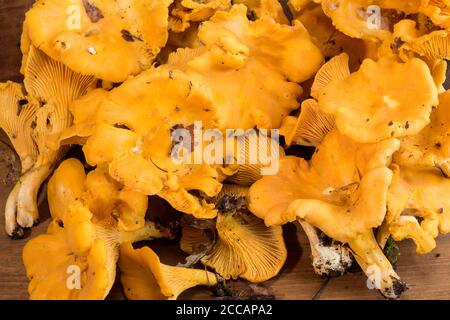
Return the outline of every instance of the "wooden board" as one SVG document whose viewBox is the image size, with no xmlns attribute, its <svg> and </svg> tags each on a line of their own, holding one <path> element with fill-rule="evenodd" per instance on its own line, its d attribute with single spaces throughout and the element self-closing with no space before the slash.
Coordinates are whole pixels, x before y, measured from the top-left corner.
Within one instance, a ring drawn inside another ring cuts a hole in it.
<svg viewBox="0 0 450 320">
<path fill-rule="evenodd" d="M 293 224 L 285 227 L 285 234 L 289 253 L 287 262 L 279 276 L 261 285 L 278 299 L 383 299 L 377 291 L 367 289 L 365 276 L 359 271 L 337 278 L 326 281 L 317 277 L 312 270 L 309 259 L 310 251 L 307 239 L 302 231 Z M 415 255 L 413 243 L 406 241 L 400 244 L 401 254 L 397 271 L 410 288 L 401 299 L 450 299 L 450 237 L 439 237 L 437 249 L 433 253 L 426 255 Z M 20 54 L 19 43 L 23 15 L 26 10 L 33 2 L 32 0 L 0 0 L 0 81 L 19 79 Z M 21 258 L 22 249 L 27 240 L 11 240 L 4 234 L 4 216 L 0 215 L 0 299 L 27 299 L 27 281 Z M 163 263 L 176 263 L 183 260 L 183 255 L 173 244 L 169 249 L 161 250 Z M 213 294 L 204 288 L 195 288 L 184 293 L 181 298 L 190 299 L 213 298 Z M 11 187 L 0 183 L 0 212 L 3 213 L 4 204 Z M 31 237 L 44 232 L 48 223 L 48 215 L 44 215 L 44 221 L 32 231 Z M 114 299 L 122 299 L 121 287 L 117 285 L 112 291 L 109 298 Z M 236 291 L 247 290 L 248 286 L 244 281 L 230 284 Z M 47 211 L 44 204 L 41 208 L 42 213 Z M 5 169 L 4 165 L 0 170 L 0 176 Z M 157 249 L 161 249 L 161 245 L 156 245 Z M 1 136 L 1 140 L 5 141 L 5 137 Z"/>
</svg>

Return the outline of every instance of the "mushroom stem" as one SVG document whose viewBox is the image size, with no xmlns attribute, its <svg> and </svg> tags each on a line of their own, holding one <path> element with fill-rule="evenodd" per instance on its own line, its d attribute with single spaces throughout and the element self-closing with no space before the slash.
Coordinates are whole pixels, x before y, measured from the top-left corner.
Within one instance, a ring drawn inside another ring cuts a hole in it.
<svg viewBox="0 0 450 320">
<path fill-rule="evenodd" d="M 394 270 L 391 264 L 382 251 L 377 242 L 371 229 L 370 229 L 359 236 L 354 240 L 348 243 L 356 260 L 369 279 L 368 280 L 367 284 L 369 288 L 373 288 L 378 289 L 383 296 L 387 298 L 394 299 L 399 298 L 400 296 L 407 288 L 406 284 L 401 280 Z"/>
<path fill-rule="evenodd" d="M 166 265 L 161 263 L 160 265 L 161 271 L 165 278 L 165 280 L 173 290 L 173 295 L 168 299 L 174 300 L 184 291 L 195 286 L 201 285 L 208 286 L 213 286 L 217 285 L 217 277 L 213 274 L 205 270 L 199 269 L 194 269 L 178 267 Z"/>
<path fill-rule="evenodd" d="M 311 259 L 313 268 L 316 274 L 324 278 L 342 276 L 352 264 L 352 258 L 350 250 L 342 244 L 333 240 L 329 243 L 326 243 L 323 238 L 320 237 L 319 230 L 304 220 L 298 219 L 298 221 L 302 227 L 307 237 L 308 237 L 311 249 Z"/>
<path fill-rule="evenodd" d="M 38 220 L 39 216 L 37 200 L 38 192 L 41 185 L 47 178 L 51 172 L 51 164 L 44 164 L 33 168 L 20 178 L 19 182 L 20 186 L 18 191 L 16 204 L 17 222 L 22 228 L 31 228 Z"/>
<path fill-rule="evenodd" d="M 6 202 L 5 209 L 5 229 L 7 233 L 11 238 L 16 239 L 21 239 L 24 235 L 23 229 L 19 227 L 16 220 L 17 208 L 17 199 L 20 187 L 20 182 L 17 182 L 14 187 L 10 193 Z"/>
</svg>

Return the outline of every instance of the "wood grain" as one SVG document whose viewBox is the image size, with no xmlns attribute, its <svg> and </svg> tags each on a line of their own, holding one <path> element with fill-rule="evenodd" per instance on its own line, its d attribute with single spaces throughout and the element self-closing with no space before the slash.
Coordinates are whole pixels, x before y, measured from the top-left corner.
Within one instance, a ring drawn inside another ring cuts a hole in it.
<svg viewBox="0 0 450 320">
<path fill-rule="evenodd" d="M 382 299 L 379 293 L 366 287 L 366 277 L 359 271 L 326 282 L 315 275 L 312 270 L 309 259 L 310 251 L 307 239 L 302 231 L 295 225 L 285 226 L 285 235 L 289 253 L 287 262 L 279 276 L 263 284 L 277 299 Z M 398 266 L 398 273 L 410 288 L 401 299 L 450 299 L 450 237 L 440 237 L 438 241 L 438 247 L 433 253 L 426 255 L 415 255 L 413 243 L 406 241 L 401 244 L 401 255 Z M 0 0 L 0 81 L 20 79 L 19 70 L 21 57 L 19 47 L 19 41 L 24 13 L 34 1 L 31 0 Z M 0 299 L 27 299 L 27 281 L 21 258 L 22 249 L 27 240 L 11 240 L 4 234 L 4 216 L 0 213 Z M 161 255 L 163 262 L 172 263 L 183 261 L 183 255 L 175 245 L 164 246 L 156 243 L 154 247 Z M 196 299 L 213 298 L 213 294 L 205 288 L 195 288 L 184 293 L 180 298 L 189 299 Z M 2 185 L 0 187 L 0 212 L 3 213 L 4 202 L 12 186 Z M 45 231 L 48 221 L 48 214 L 44 216 L 44 220 L 40 225 L 33 229 L 30 236 L 34 236 Z M 109 299 L 122 299 L 121 287 L 117 284 L 110 294 Z M 247 284 L 241 280 L 231 284 L 232 288 L 237 291 L 247 289 Z M 45 205 L 40 209 L 43 213 L 47 212 Z"/>
</svg>

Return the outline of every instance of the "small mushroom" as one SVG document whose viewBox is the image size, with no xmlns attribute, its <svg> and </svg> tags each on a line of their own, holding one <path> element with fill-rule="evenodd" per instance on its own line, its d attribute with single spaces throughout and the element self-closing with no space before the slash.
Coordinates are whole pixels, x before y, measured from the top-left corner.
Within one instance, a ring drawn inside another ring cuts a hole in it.
<svg viewBox="0 0 450 320">
<path fill-rule="evenodd" d="M 131 243 L 123 243 L 120 248 L 120 257 L 119 262 L 120 274 L 120 278 L 124 291 L 125 296 L 129 299 L 134 300 L 176 300 L 181 293 L 190 288 L 200 285 L 213 286 L 217 284 L 217 278 L 215 274 L 205 270 L 172 266 L 161 263 L 159 258 L 151 248 L 145 247 L 134 249 Z"/>
<path fill-rule="evenodd" d="M 225 279 L 235 279 L 240 277 L 252 282 L 260 282 L 265 281 L 277 275 L 284 264 L 287 254 L 281 227 L 265 227 L 264 221 L 248 212 L 246 199 L 248 187 L 233 185 L 224 185 L 222 190 L 216 198 L 215 203 L 218 213 L 215 225 L 216 230 L 208 230 L 216 233 L 217 240 L 213 242 L 209 249 L 200 260 L 205 265 L 212 268 Z M 198 247 L 209 243 L 204 241 L 207 230 L 186 226 L 183 229 L 183 234 L 180 245 L 188 254 L 193 254 Z"/>
</svg>

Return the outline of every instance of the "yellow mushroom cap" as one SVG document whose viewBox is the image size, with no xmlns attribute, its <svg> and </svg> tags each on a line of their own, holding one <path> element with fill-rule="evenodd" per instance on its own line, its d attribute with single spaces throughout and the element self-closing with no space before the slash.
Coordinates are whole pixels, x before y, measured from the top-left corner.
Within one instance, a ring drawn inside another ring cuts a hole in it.
<svg viewBox="0 0 450 320">
<path fill-rule="evenodd" d="M 382 40 L 388 37 L 392 31 L 395 24 L 400 20 L 406 17 L 407 14 L 418 13 L 423 1 L 419 0 L 405 1 L 382 0 L 375 3 L 369 0 L 322 0 L 321 3 L 323 10 L 332 20 L 334 25 L 337 29 L 351 37 L 365 39 L 373 41 Z M 377 9 L 373 9 L 374 4 Z"/>
<path fill-rule="evenodd" d="M 84 211 L 77 211 L 77 215 L 66 220 L 62 227 L 56 219 L 51 223 L 48 233 L 39 236 L 31 240 L 24 246 L 23 259 L 30 283 L 28 289 L 31 299 L 59 299 L 104 299 L 113 285 L 115 276 L 115 259 L 112 251 L 105 241 L 96 238 L 89 220 L 89 215 L 78 215 Z M 72 274 L 74 278 L 70 278 Z"/>
<path fill-rule="evenodd" d="M 450 175 L 450 91 L 447 91 L 439 96 L 439 105 L 432 111 L 429 124 L 417 134 L 401 138 L 401 146 L 399 150 L 394 156 L 394 161 L 399 165 L 404 166 L 428 169 L 438 167 Z"/>
<path fill-rule="evenodd" d="M 63 161 L 55 171 L 48 184 L 47 193 L 49 208 L 51 214 L 53 218 L 64 219 L 69 210 L 69 204 L 77 200 L 80 200 L 85 190 L 85 185 L 86 176 L 84 167 L 79 160 L 72 158 Z"/>
<path fill-rule="evenodd" d="M 72 106 L 76 122 L 75 126 L 66 131 L 67 136 L 84 136 L 86 140 L 83 148 L 88 164 L 107 166 L 109 175 L 122 184 L 130 191 L 150 195 L 157 194 L 167 200 L 178 210 L 201 217 L 214 217 L 216 213 L 212 205 L 200 200 L 189 191 L 197 190 L 213 197 L 220 191 L 222 175 L 213 166 L 184 163 L 177 163 L 173 158 L 173 152 L 177 142 L 172 137 L 173 132 L 179 129 L 191 134 L 195 131 L 194 121 L 202 121 L 203 128 L 208 129 L 216 126 L 216 111 L 208 91 L 181 71 L 175 70 L 151 69 L 129 80 L 107 94 L 101 91 L 83 100 L 96 111 L 80 103 Z M 192 154 L 197 144 L 193 139 L 187 149 L 187 155 Z M 200 143 L 198 149 L 204 148 Z M 155 100 L 155 95 L 161 98 Z M 115 143 L 111 144 L 112 139 Z"/>
<path fill-rule="evenodd" d="M 343 80 L 333 82 L 320 91 L 319 103 L 323 111 L 335 115 L 337 128 L 344 134 L 359 142 L 376 142 L 391 137 L 398 137 L 416 134 L 428 124 L 432 107 L 438 105 L 438 93 L 429 69 L 423 61 L 413 58 L 404 63 L 399 63 L 387 58 L 382 58 L 376 62 L 369 59 L 364 60 L 359 70 Z M 408 92 L 402 89 L 409 87 Z"/>
<path fill-rule="evenodd" d="M 210 0 L 199 2 L 192 0 L 175 0 L 174 3 L 173 8 L 170 12 L 169 23 L 170 30 L 178 33 L 186 31 L 193 23 L 208 20 L 216 11 L 223 10 L 228 10 L 231 6 L 231 0 Z"/>
<path fill-rule="evenodd" d="M 98 78 L 115 82 L 121 82 L 125 80 L 131 75 L 135 75 L 151 66 L 154 59 L 166 42 L 168 35 L 168 7 L 172 1 L 150 1 L 138 0 L 131 3 L 125 1 L 99 0 L 95 1 L 89 0 L 54 0 L 46 1 L 39 0 L 26 15 L 24 32 L 27 32 L 32 44 L 38 47 L 55 60 L 60 61 L 76 72 L 88 75 L 94 75 Z M 48 26 L 48 20 L 52 20 L 51 27 Z"/>
<path fill-rule="evenodd" d="M 151 300 L 176 299 L 184 291 L 198 285 L 204 285 L 213 286 L 217 284 L 217 278 L 213 273 L 203 270 L 169 266 L 161 263 L 159 258 L 154 251 L 148 247 L 144 247 L 139 249 L 134 249 L 131 243 L 125 243 L 121 245 L 120 252 L 119 266 L 121 273 L 121 281 L 124 288 L 124 293 L 128 299 Z"/>
<path fill-rule="evenodd" d="M 429 17 L 433 23 L 443 28 L 448 29 L 450 26 L 449 14 L 450 12 L 450 5 L 447 0 L 432 0 L 430 1 L 423 1 L 423 5 L 421 11 Z"/>
<path fill-rule="evenodd" d="M 276 0 L 235 0 L 232 4 L 243 4 L 247 7 L 248 15 L 254 19 L 274 19 L 277 23 L 284 24 L 290 24 L 289 20 L 285 13 L 281 4 Z"/>
<path fill-rule="evenodd" d="M 120 243 L 132 242 L 172 236 L 167 228 L 160 228 L 153 223 L 149 222 L 139 229 L 131 231 L 120 230 L 115 220 L 110 217 L 99 221 L 82 201 L 74 201 L 69 205 L 69 210 L 63 219 L 54 219 L 51 223 L 46 234 L 42 234 L 26 243 L 23 253 L 23 259 L 27 273 L 27 277 L 30 279 L 29 290 L 31 299 L 105 299 L 114 283 Z"/>
<path fill-rule="evenodd" d="M 51 136 L 58 134 L 69 126 L 72 120 L 69 110 L 69 104 L 76 99 L 90 90 L 95 82 L 94 77 L 82 75 L 74 72 L 61 63 L 52 59 L 39 49 L 30 45 L 23 63 L 22 70 L 24 74 L 24 86 L 27 94 L 25 99 L 21 99 L 16 103 L 24 105 L 12 106 L 17 109 L 17 116 L 21 126 L 25 126 L 17 136 L 17 141 L 12 140 L 21 155 L 23 174 L 9 196 L 5 209 L 6 231 L 11 236 L 23 236 L 22 228 L 31 228 L 39 219 L 37 197 L 40 186 L 48 177 L 56 164 L 63 156 L 65 149 L 57 147 L 53 148 L 49 146 L 48 141 Z M 15 134 L 9 124 L 1 124 L 11 136 Z M 3 116 L 7 116 L 11 106 L 6 106 Z"/>
<path fill-rule="evenodd" d="M 270 19 L 249 21 L 246 14 L 247 8 L 243 5 L 235 5 L 229 12 L 219 11 L 208 21 L 203 23 L 199 30 L 199 38 L 205 46 L 194 50 L 180 49 L 170 57 L 168 66 L 159 67 L 166 69 L 176 65 L 198 82 L 211 90 L 212 98 L 217 109 L 218 123 L 219 129 L 234 128 L 250 129 L 256 126 L 262 128 L 278 128 L 282 118 L 288 115 L 298 104 L 296 100 L 303 90 L 296 82 L 305 81 L 315 73 L 324 60 L 320 51 L 312 41 L 306 29 L 300 23 L 294 26 L 282 25 Z M 294 63 L 298 60 L 310 62 L 306 64 Z M 244 88 L 238 83 L 247 83 Z"/>
<path fill-rule="evenodd" d="M 346 243 L 367 229 L 381 225 L 386 213 L 387 190 L 391 182 L 392 173 L 386 166 L 390 164 L 391 156 L 399 147 L 398 140 L 392 139 L 376 144 L 360 144 L 342 135 L 338 131 L 332 130 L 317 148 L 316 152 L 309 163 L 303 159 L 290 156 L 280 159 L 280 169 L 276 175 L 264 177 L 251 186 L 249 193 L 249 210 L 265 221 L 266 225 L 278 225 L 301 218 L 305 220 L 321 230 L 333 239 Z M 278 193 L 277 198 L 273 197 L 274 192 Z M 339 171 L 334 169 L 338 167 Z"/>
</svg>

